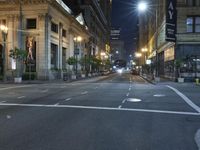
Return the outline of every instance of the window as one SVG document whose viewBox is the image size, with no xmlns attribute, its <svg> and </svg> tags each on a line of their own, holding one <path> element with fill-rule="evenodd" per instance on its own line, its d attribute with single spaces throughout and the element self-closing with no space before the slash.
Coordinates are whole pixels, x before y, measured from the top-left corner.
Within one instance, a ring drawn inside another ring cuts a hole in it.
<svg viewBox="0 0 200 150">
<path fill-rule="evenodd" d="M 36 29 L 36 19 L 27 19 L 27 29 Z"/>
<path fill-rule="evenodd" d="M 57 56 L 58 46 L 52 43 L 51 44 L 51 67 L 52 69 L 56 69 L 57 67 Z"/>
<path fill-rule="evenodd" d="M 51 25 L 51 31 L 56 32 L 54 33 L 58 33 L 58 25 L 52 22 Z"/>
<path fill-rule="evenodd" d="M 187 32 L 189 33 L 193 33 L 196 32 L 194 33 L 200 32 L 200 17 L 198 16 L 191 16 L 187 18 L 187 24 L 186 22 L 187 26 Z"/>
<path fill-rule="evenodd" d="M 187 32 L 193 32 L 193 17 L 188 17 L 187 20 Z"/>
<path fill-rule="evenodd" d="M 196 17 L 195 20 L 195 32 L 200 32 L 200 17 Z"/>
<path fill-rule="evenodd" d="M 66 37 L 66 30 L 63 29 L 62 32 L 62 36 L 65 37 Z"/>
<path fill-rule="evenodd" d="M 189 6 L 200 6 L 200 0 L 186 0 L 186 5 Z"/>
</svg>

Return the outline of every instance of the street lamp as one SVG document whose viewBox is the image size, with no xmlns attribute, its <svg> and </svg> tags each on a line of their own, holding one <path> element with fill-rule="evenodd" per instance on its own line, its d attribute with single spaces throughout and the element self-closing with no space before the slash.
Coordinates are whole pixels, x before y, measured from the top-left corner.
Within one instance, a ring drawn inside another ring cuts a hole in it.
<svg viewBox="0 0 200 150">
<path fill-rule="evenodd" d="M 139 58 L 143 55 L 141 53 L 137 52 L 136 51 L 135 56 L 137 58 Z"/>
<path fill-rule="evenodd" d="M 147 58 L 146 54 L 148 51 L 148 49 L 146 48 L 142 48 L 141 50 L 143 54 L 144 52 L 144 65 L 146 62 L 146 56 Z"/>
<path fill-rule="evenodd" d="M 155 45 L 156 59 L 155 57 L 156 61 L 156 69 L 155 67 L 156 75 L 155 73 L 156 78 L 154 79 L 159 80 L 159 78 L 158 75 L 159 77 L 158 70 L 158 46 L 156 45 L 158 45 L 157 41 L 158 35 L 158 28 L 157 30 L 158 26 L 158 11 L 156 6 L 155 13 Z M 146 2 L 142 1 L 139 3 L 138 4 L 138 10 L 139 12 L 143 12 L 147 10 L 148 6 L 148 4 Z"/>
<path fill-rule="evenodd" d="M 2 62 L 3 60 L 3 81 L 6 81 L 6 42 L 8 29 L 7 26 L 3 25 L 0 25 L 0 30 L 2 31 L 3 45 L 2 58 L 3 58 Z"/>
<path fill-rule="evenodd" d="M 139 12 L 143 12 L 146 11 L 148 6 L 146 2 L 142 1 L 140 3 L 139 1 L 138 8 Z"/>
<path fill-rule="evenodd" d="M 74 55 L 76 62 L 76 69 L 75 67 L 76 74 L 77 76 L 78 66 L 77 58 L 78 60 L 77 56 L 78 56 L 80 52 L 79 53 L 78 42 L 79 44 L 82 40 L 82 37 L 80 36 L 76 36 L 78 37 L 74 37 L 74 42 L 75 46 L 74 51 Z"/>
</svg>

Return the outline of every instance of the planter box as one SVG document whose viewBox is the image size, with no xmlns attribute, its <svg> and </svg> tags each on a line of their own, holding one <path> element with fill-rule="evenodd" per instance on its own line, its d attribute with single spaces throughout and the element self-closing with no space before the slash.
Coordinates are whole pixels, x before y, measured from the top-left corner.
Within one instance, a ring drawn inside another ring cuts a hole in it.
<svg viewBox="0 0 200 150">
<path fill-rule="evenodd" d="M 178 82 L 180 83 L 184 83 L 184 78 L 178 78 Z"/>
<path fill-rule="evenodd" d="M 85 74 L 81 74 L 81 77 L 84 78 L 87 76 Z"/>
<path fill-rule="evenodd" d="M 155 82 L 160 82 L 160 77 L 155 77 Z"/>
<path fill-rule="evenodd" d="M 22 81 L 22 77 L 15 77 L 14 79 L 14 83 L 21 83 Z"/>
<path fill-rule="evenodd" d="M 76 80 L 76 75 L 71 75 L 71 79 L 74 80 Z"/>
</svg>

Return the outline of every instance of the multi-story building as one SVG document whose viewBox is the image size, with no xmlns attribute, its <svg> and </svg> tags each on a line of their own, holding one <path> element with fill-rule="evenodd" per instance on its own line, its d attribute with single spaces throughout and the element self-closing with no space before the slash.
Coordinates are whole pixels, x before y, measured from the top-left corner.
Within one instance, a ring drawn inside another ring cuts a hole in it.
<svg viewBox="0 0 200 150">
<path fill-rule="evenodd" d="M 82 15 L 89 30 L 91 36 L 90 39 L 90 45 L 89 43 L 90 49 L 90 55 L 97 56 L 95 57 L 99 57 L 101 56 L 100 54 L 105 52 L 108 56 L 110 52 L 110 36 L 111 16 L 111 9 L 112 1 L 110 0 L 80 0 L 82 1 L 76 0 L 64 0 L 65 3 L 73 10 L 74 14 L 74 16 L 77 16 Z"/>
<path fill-rule="evenodd" d="M 125 60 L 125 53 L 124 44 L 124 40 L 123 42 L 120 38 L 120 34 L 121 30 L 120 28 L 112 28 L 111 33 L 111 56 L 113 63 L 118 60 Z"/>
<path fill-rule="evenodd" d="M 200 14 L 200 0 L 178 0 L 174 1 L 170 0 L 151 0 L 146 2 L 149 4 L 149 12 L 139 13 L 139 37 L 140 35 L 139 44 L 139 51 L 143 48 L 148 48 L 147 59 L 152 59 L 152 69 L 157 71 L 157 75 L 173 79 L 177 78 L 178 74 L 186 79 L 192 79 L 200 77 Z M 177 72 L 180 68 L 180 73 Z M 180 66 L 176 64 L 179 62 Z M 169 22 L 172 21 L 173 23 Z"/>
<path fill-rule="evenodd" d="M 0 24 L 8 27 L 6 43 L 5 64 L 6 76 L 11 76 L 12 72 L 16 69 L 16 63 L 14 59 L 9 58 L 9 51 L 17 47 L 28 51 L 28 57 L 30 64 L 26 64 L 25 69 L 29 72 L 35 72 L 38 79 L 50 79 L 61 78 L 62 71 L 70 68 L 67 64 L 67 60 L 70 56 L 74 56 L 75 50 L 78 46 L 79 51 L 76 57 L 80 58 L 87 53 L 87 45 L 90 36 L 88 32 L 87 28 L 84 23 L 72 16 L 72 12 L 66 4 L 64 4 L 62 0 L 51 0 L 53 1 L 45 0 L 25 0 L 21 1 L 17 0 L 9 0 L 5 1 L 0 1 Z M 3 40 L 1 35 L 0 37 L 0 55 L 3 50 Z M 1 62 L 1 68 L 3 68 L 3 64 Z M 82 69 L 79 65 L 78 70 Z M 73 40 L 79 38 L 79 41 Z"/>
</svg>

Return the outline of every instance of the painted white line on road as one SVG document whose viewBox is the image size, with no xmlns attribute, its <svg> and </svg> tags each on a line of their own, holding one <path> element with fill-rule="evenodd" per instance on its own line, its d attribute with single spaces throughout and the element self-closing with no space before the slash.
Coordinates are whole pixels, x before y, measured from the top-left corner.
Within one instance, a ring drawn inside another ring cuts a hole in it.
<svg viewBox="0 0 200 150">
<path fill-rule="evenodd" d="M 194 139 L 198 147 L 198 150 L 200 150 L 200 129 L 198 129 L 195 135 Z"/>
<path fill-rule="evenodd" d="M 70 101 L 71 99 L 72 98 L 68 98 L 63 101 Z"/>
<path fill-rule="evenodd" d="M 85 91 L 81 93 L 83 95 L 88 93 L 88 91 Z"/>
<path fill-rule="evenodd" d="M 125 99 L 121 102 L 124 104 L 125 103 L 127 99 Z"/>
<path fill-rule="evenodd" d="M 55 104 L 53 105 L 56 106 L 57 106 L 61 103 L 57 103 Z"/>
<path fill-rule="evenodd" d="M 25 96 L 19 96 L 21 97 L 16 97 L 19 99 L 25 98 Z"/>
<path fill-rule="evenodd" d="M 127 93 L 126 95 L 128 98 L 129 94 L 129 93 Z"/>
<path fill-rule="evenodd" d="M 152 96 L 156 97 L 165 97 L 167 95 L 161 94 L 156 94 Z"/>
<path fill-rule="evenodd" d="M 1 101 L 0 103 L 4 103 L 8 101 Z"/>
<path fill-rule="evenodd" d="M 45 93 L 48 92 L 48 89 L 44 90 L 42 90 L 41 93 Z"/>
<path fill-rule="evenodd" d="M 7 120 L 8 119 L 11 119 L 11 116 L 10 115 L 6 115 Z"/>
<path fill-rule="evenodd" d="M 167 114 L 184 115 L 200 116 L 200 113 L 193 112 L 189 112 L 173 111 L 158 110 L 144 109 L 139 109 L 123 108 L 119 108 L 121 109 L 114 107 L 116 108 L 112 107 L 103 107 L 87 106 L 70 105 L 51 105 L 35 104 L 25 104 L 9 103 L 0 103 L 0 106 L 10 106 L 27 107 L 36 107 L 53 108 L 66 108 L 83 109 L 96 110 L 100 110 L 117 111 L 121 111 L 138 112 L 154 113 Z"/>
<path fill-rule="evenodd" d="M 22 88 L 27 87 L 31 87 L 35 85 L 25 85 L 23 86 L 16 86 L 3 88 L 0 88 L 0 91 L 11 89 Z"/>
<path fill-rule="evenodd" d="M 121 109 L 122 107 L 122 105 L 120 105 L 117 107 Z"/>
<path fill-rule="evenodd" d="M 129 91 L 131 91 L 131 88 L 129 88 Z"/>
<path fill-rule="evenodd" d="M 186 103 L 198 112 L 200 113 L 200 107 L 193 103 L 192 100 L 191 100 L 186 96 L 178 90 L 173 87 L 167 85 L 168 89 L 169 88 L 179 95 Z"/>
</svg>

